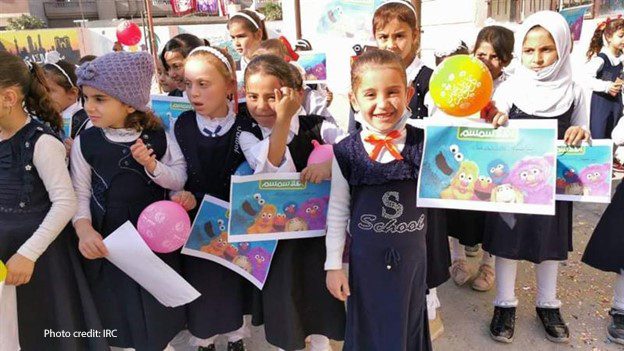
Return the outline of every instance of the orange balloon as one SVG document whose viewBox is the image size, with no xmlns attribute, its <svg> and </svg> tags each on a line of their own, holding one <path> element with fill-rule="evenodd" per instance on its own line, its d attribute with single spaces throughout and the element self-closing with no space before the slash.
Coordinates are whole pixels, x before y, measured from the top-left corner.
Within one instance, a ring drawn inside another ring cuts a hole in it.
<svg viewBox="0 0 624 351">
<path fill-rule="evenodd" d="M 493 91 L 493 80 L 487 66 L 477 58 L 467 55 L 456 55 L 445 59 L 433 72 L 430 82 L 429 90 L 432 98 L 436 106 L 443 111 L 452 116 L 459 117 L 464 117 L 475 114 L 485 108 L 490 101 Z"/>
</svg>

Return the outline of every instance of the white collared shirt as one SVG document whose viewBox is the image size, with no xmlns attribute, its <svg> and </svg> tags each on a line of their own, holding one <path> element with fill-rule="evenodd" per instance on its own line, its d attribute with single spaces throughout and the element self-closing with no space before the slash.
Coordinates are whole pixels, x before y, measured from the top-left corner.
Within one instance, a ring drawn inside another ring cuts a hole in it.
<svg viewBox="0 0 624 351">
<path fill-rule="evenodd" d="M 236 120 L 236 115 L 233 110 L 233 106 L 231 103 L 228 107 L 228 111 L 225 117 L 218 117 L 212 118 L 204 116 L 196 112 L 196 120 L 198 128 L 202 134 L 206 136 L 213 137 L 221 136 L 227 133 L 232 127 Z"/>
<path fill-rule="evenodd" d="M 421 59 L 416 56 L 414 59 L 406 69 L 407 81 L 408 86 L 411 86 L 416 77 L 424 65 Z"/>
<path fill-rule="evenodd" d="M 612 81 L 608 81 L 602 80 L 597 78 L 598 73 L 603 67 L 605 63 L 603 58 L 596 56 L 592 57 L 590 61 L 585 64 L 585 73 L 589 80 L 589 85 L 593 91 L 600 92 L 608 93 L 609 90 L 613 83 Z M 619 57 L 614 56 L 611 52 L 607 47 L 603 47 L 600 52 L 605 54 L 609 60 L 611 65 L 615 66 L 623 62 L 624 62 L 624 55 L 620 55 Z"/>
<path fill-rule="evenodd" d="M 247 132 L 242 132 L 239 139 L 241 148 L 250 166 L 257 173 L 271 173 L 296 172 L 296 168 L 288 147 L 286 148 L 284 157 L 281 164 L 276 166 L 271 164 L 268 159 L 271 129 L 260 127 L 264 139 L 260 140 L 251 133 Z M 334 124 L 326 120 L 322 123 L 320 132 L 324 143 L 329 144 L 334 144 L 346 136 L 344 132 Z M 295 135 L 298 135 L 300 124 L 299 118 L 305 118 L 306 113 L 305 108 L 301 107 L 293 116 L 289 127 L 289 133 L 287 139 L 287 145 L 291 142 Z"/>
</svg>

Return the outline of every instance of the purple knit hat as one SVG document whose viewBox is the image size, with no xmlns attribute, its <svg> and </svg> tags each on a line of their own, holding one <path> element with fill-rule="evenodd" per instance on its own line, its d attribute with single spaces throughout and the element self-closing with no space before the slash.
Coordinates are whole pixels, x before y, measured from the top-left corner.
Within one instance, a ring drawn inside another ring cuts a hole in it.
<svg viewBox="0 0 624 351">
<path fill-rule="evenodd" d="M 153 58 L 149 53 L 145 52 L 129 53 L 131 52 L 114 52 L 102 56 L 90 62 L 86 62 L 78 68 L 76 72 L 78 86 L 89 86 L 99 90 L 115 98 L 139 111 L 147 111 L 150 98 L 150 93 L 154 69 Z"/>
</svg>

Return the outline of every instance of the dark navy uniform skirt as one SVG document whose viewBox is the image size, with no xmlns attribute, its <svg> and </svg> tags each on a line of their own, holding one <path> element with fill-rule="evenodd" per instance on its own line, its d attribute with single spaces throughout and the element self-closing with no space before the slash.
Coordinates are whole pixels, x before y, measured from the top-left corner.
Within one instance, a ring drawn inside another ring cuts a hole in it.
<svg viewBox="0 0 624 351">
<path fill-rule="evenodd" d="M 485 231 L 483 243 L 483 249 L 494 255 L 509 259 L 530 261 L 537 264 L 547 260 L 565 261 L 568 257 L 568 252 L 573 250 L 572 232 L 573 208 L 572 202 L 556 201 L 555 207 L 556 211 L 554 216 L 543 215 L 511 214 L 517 219 L 513 229 L 504 221 L 499 213 L 487 213 L 486 218 Z"/>
<path fill-rule="evenodd" d="M 612 272 L 621 274 L 624 267 L 624 182 L 620 182 L 609 205 L 603 214 L 594 231 L 588 243 L 582 259 L 583 262 L 593 267 L 606 272 Z"/>
<path fill-rule="evenodd" d="M 483 239 L 485 223 L 485 212 L 478 211 L 458 210 L 447 210 L 447 227 L 448 235 L 457 239 L 458 239 L 461 245 L 472 246 L 482 243 Z"/>
</svg>

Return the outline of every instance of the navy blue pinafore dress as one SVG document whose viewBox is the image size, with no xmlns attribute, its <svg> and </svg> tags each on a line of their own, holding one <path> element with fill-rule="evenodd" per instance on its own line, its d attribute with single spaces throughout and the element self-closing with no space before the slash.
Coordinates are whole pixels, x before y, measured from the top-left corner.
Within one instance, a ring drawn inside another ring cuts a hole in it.
<svg viewBox="0 0 624 351">
<path fill-rule="evenodd" d="M 94 260 L 84 260 L 85 272 L 89 281 L 104 328 L 117 331 L 115 337 L 109 337 L 109 345 L 126 348 L 130 347 L 138 351 L 163 350 L 167 345 L 185 325 L 185 306 L 173 308 L 164 306 L 130 277 L 107 260 L 103 258 Z M 82 154 L 92 168 L 92 185 L 91 210 L 93 228 L 105 238 L 128 220 L 135 226 L 142 211 L 152 203 L 166 199 L 166 190 L 153 182 L 146 174 L 144 168 L 132 156 L 130 148 L 134 142 L 114 142 L 108 139 L 101 128 L 94 127 L 82 131 L 79 137 Z M 140 137 L 146 145 L 154 150 L 157 159 L 161 159 L 167 149 L 167 142 L 164 130 L 142 132 Z M 180 252 L 176 251 L 171 253 L 156 255 L 177 272 L 181 271 Z"/>
<path fill-rule="evenodd" d="M 344 350 L 371 351 L 400 351 L 431 350 L 426 303 L 427 248 L 426 243 L 427 217 L 425 209 L 416 207 L 416 192 L 419 166 L 422 153 L 423 132 L 408 125 L 406 144 L 402 152 L 403 160 L 383 164 L 372 161 L 365 150 L 359 133 L 353 135 L 334 146 L 334 153 L 343 174 L 350 186 L 351 200 L 350 232 L 352 236 L 349 281 L 351 294 L 347 302 L 347 325 Z"/>
<path fill-rule="evenodd" d="M 57 237 L 37 260 L 31 280 L 27 284 L 16 287 L 20 345 L 22 351 L 109 350 L 105 338 L 82 338 L 72 337 L 46 338 L 45 330 L 76 332 L 77 331 L 102 330 L 102 326 L 78 257 L 77 246 L 73 229 L 70 224 Z M 33 119 L 10 139 L 0 141 L 0 260 L 6 263 L 33 234 L 45 218 L 52 205 L 45 187 L 33 163 L 35 146 L 40 137 L 45 134 L 57 136 L 49 127 Z"/>
<path fill-rule="evenodd" d="M 486 214 L 485 230 L 483 244 L 483 249 L 496 256 L 514 260 L 525 260 L 538 264 L 547 260 L 565 261 L 568 257 L 568 252 L 573 250 L 572 231 L 573 203 L 566 201 L 555 201 L 555 216 L 524 214 L 514 214 L 516 222 L 511 228 L 503 219 L 499 213 L 490 212 Z M 529 115 L 513 105 L 509 114 L 509 119 L 556 119 L 558 123 L 558 138 L 563 139 L 565 132 L 571 125 L 571 117 L 574 110 L 574 102 L 565 113 L 556 117 L 540 117 Z"/>
<path fill-rule="evenodd" d="M 593 139 L 607 139 L 611 137 L 611 133 L 622 115 L 623 102 L 621 93 L 614 97 L 607 93 L 594 91 L 591 98 L 590 115 L 590 125 L 591 135 Z M 621 62 L 617 65 L 613 66 L 605 53 L 599 53 L 597 56 L 603 59 L 604 63 L 603 68 L 597 73 L 597 78 L 606 81 L 615 81 L 622 73 L 624 64 Z"/>
<path fill-rule="evenodd" d="M 190 303 L 187 308 L 188 328 L 192 335 L 202 339 L 238 330 L 243 324 L 243 316 L 251 311 L 252 284 L 235 272 L 215 262 L 191 256 L 183 255 L 183 277 L 201 293 L 200 297 Z M 230 180 L 236 169 L 245 160 L 238 141 L 241 131 L 247 124 L 246 118 L 239 115 L 231 129 L 220 136 L 210 137 L 203 134 L 198 128 L 195 111 L 186 111 L 177 119 L 174 129 L 175 136 L 187 163 L 187 181 L 184 189 L 194 194 L 198 205 L 190 214 L 192 219 L 196 216 L 198 208 L 206 194 L 213 196 L 225 201 L 229 201 Z"/>
</svg>

